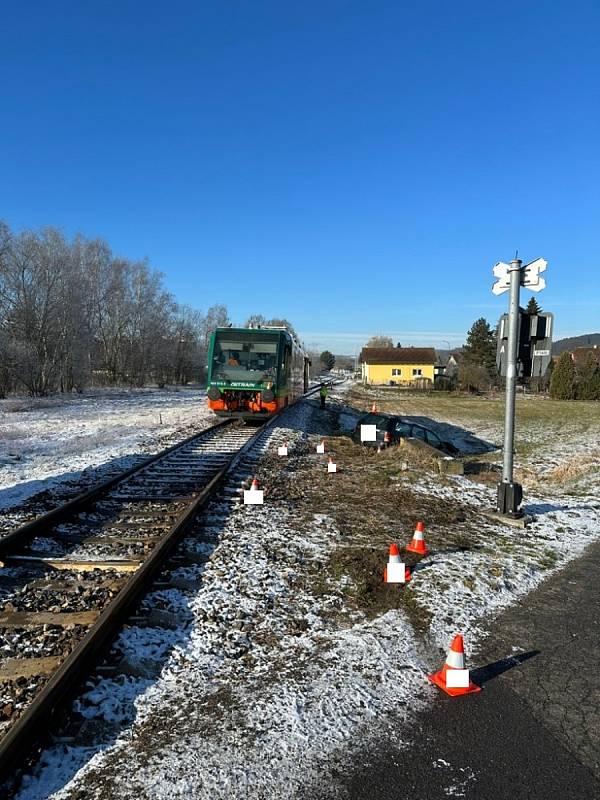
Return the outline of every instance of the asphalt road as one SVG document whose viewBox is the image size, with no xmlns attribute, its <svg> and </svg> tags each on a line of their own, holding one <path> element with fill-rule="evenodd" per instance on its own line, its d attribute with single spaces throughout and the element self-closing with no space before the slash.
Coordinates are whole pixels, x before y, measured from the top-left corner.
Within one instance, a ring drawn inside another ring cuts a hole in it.
<svg viewBox="0 0 600 800">
<path fill-rule="evenodd" d="M 490 635 L 475 658 L 468 655 L 468 666 L 485 665 L 471 674 L 484 688 L 484 692 L 452 699 L 440 692 L 432 708 L 420 717 L 413 731 L 411 748 L 399 752 L 385 743 L 364 751 L 341 782 L 351 800 L 445 800 L 449 797 L 461 797 L 470 800 L 600 800 L 600 543 L 589 547 L 585 554 L 494 621 Z"/>
</svg>

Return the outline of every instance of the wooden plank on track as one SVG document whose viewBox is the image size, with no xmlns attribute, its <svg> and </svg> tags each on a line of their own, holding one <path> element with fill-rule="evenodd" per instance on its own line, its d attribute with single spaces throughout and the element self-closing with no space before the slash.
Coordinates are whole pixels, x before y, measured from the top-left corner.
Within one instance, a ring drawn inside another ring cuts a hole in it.
<svg viewBox="0 0 600 800">
<path fill-rule="evenodd" d="M 194 498 L 194 496 L 182 496 L 178 495 L 174 496 L 138 495 L 112 495 L 113 498 L 120 501 L 124 501 L 129 503 L 138 502 L 170 503 L 175 502 L 191 502 Z"/>
<path fill-rule="evenodd" d="M 164 530 L 161 530 L 161 533 L 153 536 L 148 536 L 132 534 L 131 536 L 114 536 L 109 533 L 105 536 L 88 537 L 82 540 L 81 544 L 110 544 L 114 543 L 119 544 L 130 544 L 156 542 L 161 535 L 169 529 L 165 526 Z"/>
<path fill-rule="evenodd" d="M 78 592 L 80 588 L 107 589 L 115 593 L 121 589 L 126 579 L 123 577 L 112 577 L 101 581 L 83 579 L 76 582 L 72 580 L 56 580 L 48 578 L 41 578 L 27 584 L 30 589 L 41 589 L 49 591 L 65 592 L 69 593 Z M 23 582 L 21 579 L 21 586 Z"/>
<path fill-rule="evenodd" d="M 159 476 L 145 476 L 130 488 L 141 488 L 145 486 L 155 486 L 159 487 L 163 486 L 169 488 L 175 485 L 197 484 L 202 477 L 210 477 L 212 472 L 206 472 L 201 475 L 195 475 L 189 476 L 179 475 L 175 476 L 172 474 L 166 475 L 164 478 Z"/>
<path fill-rule="evenodd" d="M 83 560 L 70 560 L 62 558 L 50 558 L 14 555 L 16 556 L 7 556 L 8 561 L 21 563 L 26 562 L 41 563 L 52 567 L 59 570 L 71 570 L 83 572 L 95 570 L 113 570 L 119 572 L 133 572 L 137 570 L 143 561 L 139 560 L 132 560 L 126 559 L 102 561 L 98 560 L 85 561 Z"/>
<path fill-rule="evenodd" d="M 132 527 L 139 526 L 145 526 L 150 528 L 155 525 L 159 524 L 160 520 L 170 524 L 177 518 L 177 513 L 166 511 L 155 513 L 150 511 L 147 515 L 140 512 L 142 518 L 148 516 L 153 518 L 153 521 L 148 520 L 138 521 L 132 516 L 132 522 L 107 523 L 104 530 L 122 530 L 131 531 Z"/>
<path fill-rule="evenodd" d="M 39 676 L 47 676 L 52 674 L 57 668 L 63 659 L 63 656 L 48 656 L 50 657 L 30 658 L 15 658 L 7 659 L 4 663 L 0 664 L 0 683 L 13 681 L 20 678 L 29 678 Z"/>
<path fill-rule="evenodd" d="M 0 614 L 0 627 L 9 628 L 27 628 L 48 625 L 53 625 L 61 627 L 65 627 L 71 625 L 81 625 L 88 626 L 93 625 L 101 612 L 94 610 L 80 612 L 5 612 Z"/>
</svg>

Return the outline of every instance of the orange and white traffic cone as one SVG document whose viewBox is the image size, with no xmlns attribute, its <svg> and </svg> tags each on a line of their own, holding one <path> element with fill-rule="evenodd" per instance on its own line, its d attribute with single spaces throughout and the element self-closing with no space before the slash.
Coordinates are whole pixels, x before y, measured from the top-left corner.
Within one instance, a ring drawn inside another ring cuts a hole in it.
<svg viewBox="0 0 600 800">
<path fill-rule="evenodd" d="M 419 521 L 416 525 L 416 528 L 411 541 L 409 545 L 406 546 L 406 551 L 415 553 L 424 556 L 428 555 L 429 551 L 426 546 L 424 538 L 424 533 L 425 527 L 423 522 Z"/>
<path fill-rule="evenodd" d="M 454 637 L 450 646 L 446 660 L 441 670 L 428 676 L 429 680 L 452 697 L 481 691 L 481 688 L 471 681 L 469 671 L 465 667 L 465 660 L 463 636 L 457 633 Z"/>
<path fill-rule="evenodd" d="M 252 481 L 250 489 L 251 491 L 255 491 L 259 490 L 260 487 L 258 479 L 254 478 Z"/>
<path fill-rule="evenodd" d="M 388 580 L 388 566 L 402 563 L 399 552 L 399 548 L 395 542 L 390 545 L 389 552 L 388 564 L 384 569 L 384 583 L 393 582 L 395 583 L 403 581 L 395 580 Z M 412 576 L 409 569 L 406 565 L 404 568 L 404 582 L 410 581 Z M 390 573 L 394 570 L 390 569 Z"/>
<path fill-rule="evenodd" d="M 337 471 L 337 466 L 333 459 L 333 458 L 330 454 L 328 461 L 328 473 L 336 473 Z"/>
</svg>

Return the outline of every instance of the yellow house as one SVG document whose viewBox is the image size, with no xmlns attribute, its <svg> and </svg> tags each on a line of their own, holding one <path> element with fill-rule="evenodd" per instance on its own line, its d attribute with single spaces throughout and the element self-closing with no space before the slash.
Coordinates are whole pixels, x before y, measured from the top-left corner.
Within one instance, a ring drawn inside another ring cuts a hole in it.
<svg viewBox="0 0 600 800">
<path fill-rule="evenodd" d="M 360 358 L 363 383 L 368 384 L 393 385 L 409 385 L 416 382 L 423 383 L 429 381 L 434 382 L 434 370 L 437 359 L 434 348 L 403 347 L 374 348 L 364 347 L 361 352 Z"/>
</svg>

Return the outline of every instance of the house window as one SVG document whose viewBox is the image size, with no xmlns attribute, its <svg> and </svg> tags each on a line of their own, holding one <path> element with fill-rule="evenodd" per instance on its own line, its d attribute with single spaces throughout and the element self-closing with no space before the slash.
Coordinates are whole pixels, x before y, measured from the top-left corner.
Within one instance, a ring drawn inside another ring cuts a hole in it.
<svg viewBox="0 0 600 800">
<path fill-rule="evenodd" d="M 391 372 L 392 376 L 401 376 L 402 372 L 400 368 L 392 368 Z"/>
<path fill-rule="evenodd" d="M 418 368 L 413 368 L 412 371 L 412 376 L 415 377 L 422 376 L 422 369 Z"/>
</svg>

